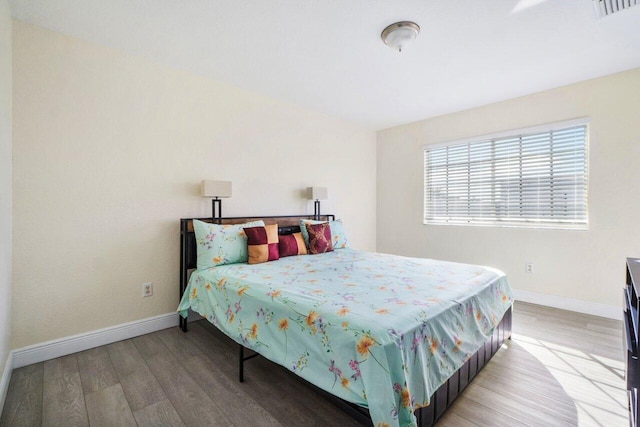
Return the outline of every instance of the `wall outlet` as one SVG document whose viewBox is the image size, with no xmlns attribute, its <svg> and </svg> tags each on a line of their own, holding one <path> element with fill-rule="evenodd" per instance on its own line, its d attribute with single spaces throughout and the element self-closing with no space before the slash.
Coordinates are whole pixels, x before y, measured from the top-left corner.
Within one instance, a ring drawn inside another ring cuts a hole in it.
<svg viewBox="0 0 640 427">
<path fill-rule="evenodd" d="M 534 267 L 533 263 L 526 263 L 525 266 L 525 271 L 528 273 L 533 273 L 534 271 Z"/>
<path fill-rule="evenodd" d="M 142 296 L 145 297 L 149 297 L 153 295 L 153 283 L 149 282 L 145 283 L 143 283 L 142 288 Z"/>
</svg>

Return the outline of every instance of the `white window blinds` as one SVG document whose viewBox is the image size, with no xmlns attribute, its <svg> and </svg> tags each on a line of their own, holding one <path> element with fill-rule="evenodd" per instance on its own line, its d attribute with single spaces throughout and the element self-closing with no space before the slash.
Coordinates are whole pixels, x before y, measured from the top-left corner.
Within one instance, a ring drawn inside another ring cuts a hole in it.
<svg viewBox="0 0 640 427">
<path fill-rule="evenodd" d="M 424 147 L 424 224 L 456 224 L 588 229 L 587 181 L 587 156 L 588 124 L 583 119 L 583 123 L 563 127 L 553 126 L 547 130 L 523 131 L 477 140 Z"/>
</svg>

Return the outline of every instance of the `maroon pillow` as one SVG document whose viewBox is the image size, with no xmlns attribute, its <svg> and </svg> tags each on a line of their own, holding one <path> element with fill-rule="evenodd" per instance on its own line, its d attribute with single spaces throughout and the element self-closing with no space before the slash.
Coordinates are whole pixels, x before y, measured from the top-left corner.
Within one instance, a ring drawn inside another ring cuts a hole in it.
<svg viewBox="0 0 640 427">
<path fill-rule="evenodd" d="M 331 230 L 328 222 L 317 224 L 305 224 L 309 237 L 309 254 L 317 254 L 334 251 L 333 250 L 331 231 Z"/>
<path fill-rule="evenodd" d="M 256 264 L 279 259 L 278 242 L 278 224 L 262 226 L 244 228 L 244 231 L 247 236 L 247 240 L 248 264 Z"/>
<path fill-rule="evenodd" d="M 294 233 L 289 235 L 283 235 L 279 236 L 279 245 L 278 243 L 279 253 L 280 257 L 284 257 L 298 255 L 306 255 L 307 253 L 306 247 L 301 233 Z"/>
</svg>

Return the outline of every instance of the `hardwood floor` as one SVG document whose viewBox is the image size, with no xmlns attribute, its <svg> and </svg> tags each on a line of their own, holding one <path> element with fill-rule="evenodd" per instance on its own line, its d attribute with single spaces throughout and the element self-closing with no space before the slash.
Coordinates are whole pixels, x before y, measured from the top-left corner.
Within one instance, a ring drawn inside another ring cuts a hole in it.
<svg viewBox="0 0 640 427">
<path fill-rule="evenodd" d="M 259 357 L 245 363 L 245 383 L 237 382 L 237 346 L 205 321 L 190 323 L 190 331 L 184 335 L 177 327 L 14 370 L 0 423 L 0 427 L 11 426 L 289 426 L 355 426 L 362 425 L 288 371 Z M 513 336 L 476 377 L 437 425 L 459 427 L 479 425 L 512 426 L 627 426 L 621 322 L 523 303 L 516 303 L 513 322 Z"/>
</svg>

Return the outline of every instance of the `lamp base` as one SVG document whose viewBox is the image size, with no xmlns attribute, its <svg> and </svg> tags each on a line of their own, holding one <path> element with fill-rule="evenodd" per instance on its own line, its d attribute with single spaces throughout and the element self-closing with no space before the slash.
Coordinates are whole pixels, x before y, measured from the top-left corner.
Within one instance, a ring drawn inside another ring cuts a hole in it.
<svg viewBox="0 0 640 427">
<path fill-rule="evenodd" d="M 320 220 L 320 202 L 319 200 L 315 200 L 314 205 L 314 219 L 318 221 Z"/>
<path fill-rule="evenodd" d="M 222 216 L 222 200 L 218 198 L 214 198 L 216 199 L 212 199 L 212 222 L 215 223 L 221 224 Z"/>
</svg>

